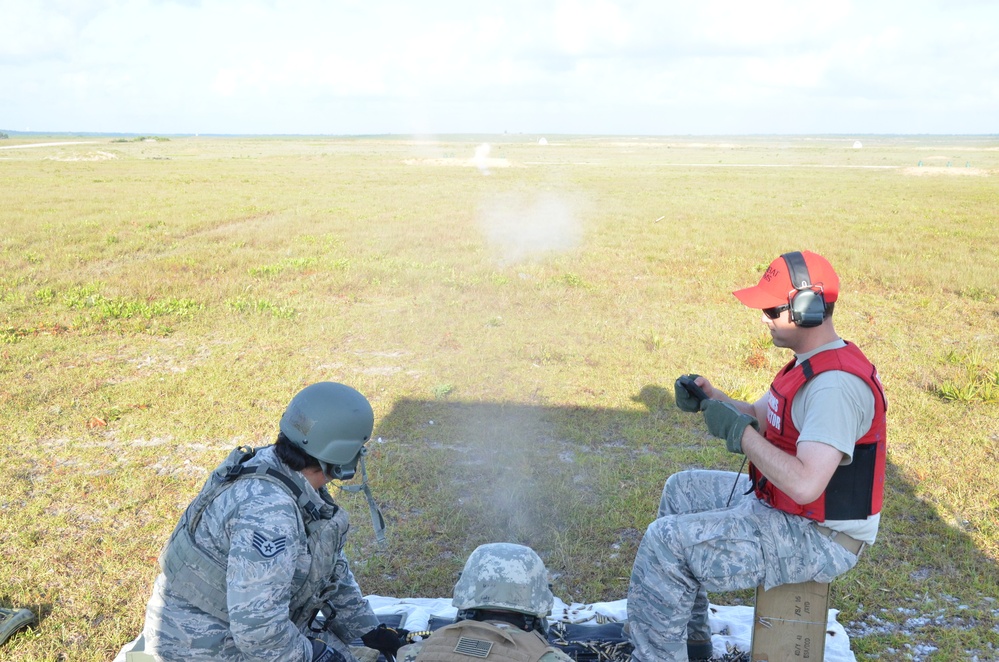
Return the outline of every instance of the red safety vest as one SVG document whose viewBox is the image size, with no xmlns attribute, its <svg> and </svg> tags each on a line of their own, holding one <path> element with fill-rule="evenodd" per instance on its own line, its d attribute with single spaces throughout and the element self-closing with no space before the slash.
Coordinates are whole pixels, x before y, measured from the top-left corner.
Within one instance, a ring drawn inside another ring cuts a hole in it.
<svg viewBox="0 0 999 662">
<path fill-rule="evenodd" d="M 829 370 L 840 370 L 856 375 L 868 384 L 875 396 L 875 410 L 870 430 L 856 442 L 851 464 L 838 467 L 825 490 L 815 501 L 803 505 L 796 502 L 772 483 L 750 462 L 749 471 L 757 497 L 780 510 L 817 521 L 863 519 L 880 512 L 883 500 L 886 460 L 886 398 L 875 367 L 854 344 L 848 342 L 845 347 L 821 352 L 796 366 L 794 359 L 780 371 L 772 383 L 768 398 L 766 440 L 791 455 L 796 455 L 799 432 L 792 423 L 791 407 L 794 396 L 813 376 Z"/>
</svg>

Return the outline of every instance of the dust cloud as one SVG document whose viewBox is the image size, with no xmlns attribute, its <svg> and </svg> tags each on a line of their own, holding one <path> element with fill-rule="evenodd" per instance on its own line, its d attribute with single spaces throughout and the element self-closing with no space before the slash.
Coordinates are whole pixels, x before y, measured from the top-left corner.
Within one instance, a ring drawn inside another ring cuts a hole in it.
<svg viewBox="0 0 999 662">
<path fill-rule="evenodd" d="M 578 246 L 582 238 L 582 224 L 580 218 L 582 202 L 579 196 L 569 193 L 541 192 L 532 194 L 509 192 L 492 196 L 481 204 L 477 213 L 477 219 L 488 243 L 498 251 L 498 260 L 505 265 L 538 258 L 551 252 L 565 252 Z"/>
</svg>

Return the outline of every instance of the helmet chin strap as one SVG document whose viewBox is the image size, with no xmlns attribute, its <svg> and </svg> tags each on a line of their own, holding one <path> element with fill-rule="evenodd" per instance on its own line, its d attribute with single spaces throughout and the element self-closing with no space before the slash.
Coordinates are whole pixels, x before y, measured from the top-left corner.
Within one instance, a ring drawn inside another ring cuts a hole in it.
<svg viewBox="0 0 999 662">
<path fill-rule="evenodd" d="M 379 547 L 384 549 L 386 545 L 386 526 L 381 512 L 373 497 L 372 493 L 369 486 L 364 457 L 363 452 L 358 459 L 362 478 L 361 485 L 340 485 L 341 490 L 351 493 L 364 492 L 368 504 L 373 527 Z M 330 465 L 336 467 L 339 471 L 340 465 Z"/>
</svg>

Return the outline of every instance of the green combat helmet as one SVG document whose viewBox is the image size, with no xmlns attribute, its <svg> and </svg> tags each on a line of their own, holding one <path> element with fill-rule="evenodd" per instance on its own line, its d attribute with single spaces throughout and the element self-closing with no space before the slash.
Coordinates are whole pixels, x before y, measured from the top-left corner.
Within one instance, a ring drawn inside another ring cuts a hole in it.
<svg viewBox="0 0 999 662">
<path fill-rule="evenodd" d="M 547 632 L 546 617 L 552 609 L 554 598 L 549 586 L 547 570 L 541 558 L 530 548 L 522 545 L 507 543 L 492 543 L 479 546 L 470 555 L 454 588 L 452 605 L 458 609 L 458 618 L 481 620 L 476 613 L 483 611 L 512 611 L 526 616 L 525 629 L 536 629 L 542 632 Z"/>
<path fill-rule="evenodd" d="M 319 461 L 324 473 L 332 479 L 348 480 L 354 477 L 358 461 L 366 451 L 365 444 L 372 434 L 374 420 L 371 405 L 361 393 L 346 385 L 332 382 L 319 382 L 306 387 L 291 400 L 280 422 L 280 429 L 287 439 L 301 448 L 305 453 Z"/>
<path fill-rule="evenodd" d="M 33 613 L 26 609 L 20 609 L 16 610 L 12 609 L 0 608 L 0 645 L 2 645 L 19 630 L 35 623 L 35 618 Z"/>
</svg>

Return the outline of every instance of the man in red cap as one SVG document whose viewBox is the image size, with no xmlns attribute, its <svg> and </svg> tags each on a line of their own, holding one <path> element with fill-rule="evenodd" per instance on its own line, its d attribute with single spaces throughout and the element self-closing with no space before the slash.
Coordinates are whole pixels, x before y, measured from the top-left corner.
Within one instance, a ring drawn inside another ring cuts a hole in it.
<svg viewBox="0 0 999 662">
<path fill-rule="evenodd" d="M 686 412 L 702 411 L 710 434 L 725 440 L 728 451 L 745 455 L 749 462 L 748 476 L 731 472 L 694 470 L 675 473 L 665 483 L 657 519 L 648 527 L 636 556 L 628 596 L 629 629 L 636 662 L 708 659 L 713 653 L 707 615 L 707 591 L 726 591 L 809 581 L 826 582 L 854 567 L 863 548 L 875 541 L 879 523 L 886 463 L 885 418 L 886 402 L 876 369 L 856 346 L 838 337 L 831 317 L 839 292 L 839 279 L 827 259 L 806 250 L 784 254 L 771 263 L 757 285 L 733 293 L 746 306 L 760 310 L 776 346 L 791 349 L 795 356 L 775 377 L 768 392 L 754 403 L 734 400 L 700 375 L 682 375 L 675 383 L 676 405 Z"/>
</svg>

